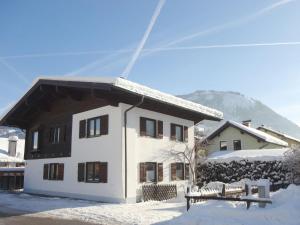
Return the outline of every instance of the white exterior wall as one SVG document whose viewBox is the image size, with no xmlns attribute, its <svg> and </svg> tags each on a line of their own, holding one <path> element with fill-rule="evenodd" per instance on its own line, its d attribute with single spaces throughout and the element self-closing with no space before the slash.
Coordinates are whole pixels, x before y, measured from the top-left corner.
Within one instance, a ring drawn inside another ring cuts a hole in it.
<svg viewBox="0 0 300 225">
<path fill-rule="evenodd" d="M 179 191 L 183 191 L 184 184 L 186 184 L 186 181 L 171 181 L 171 168 L 170 164 L 176 162 L 176 159 L 170 155 L 170 149 L 175 149 L 178 151 L 184 151 L 187 145 L 190 148 L 194 146 L 194 122 L 155 112 L 139 108 L 135 108 L 128 112 L 127 119 L 128 119 L 127 132 L 128 143 L 127 147 L 128 155 L 128 201 L 132 202 L 135 201 L 139 201 L 141 196 L 141 186 L 139 174 L 139 162 L 152 162 L 163 163 L 163 183 L 175 183 L 178 185 Z M 160 139 L 149 137 L 140 136 L 140 117 L 144 117 L 156 120 L 160 120 L 163 121 L 163 139 Z M 170 140 L 170 124 L 172 123 L 189 127 L 188 134 L 189 139 L 188 143 L 177 142 Z M 122 112 L 131 106 L 125 104 L 121 104 Z"/>
<path fill-rule="evenodd" d="M 122 124 L 120 107 L 106 106 L 101 108 L 96 109 L 73 115 L 71 157 L 50 159 L 28 160 L 25 171 L 25 191 L 30 192 L 75 197 L 108 202 L 118 202 L 122 201 L 123 194 L 121 173 L 122 175 L 121 159 L 122 155 L 121 151 L 122 137 L 121 128 Z M 108 183 L 86 183 L 77 181 L 78 163 L 83 162 L 93 162 L 95 161 L 108 162 Z M 103 135 L 99 137 L 87 138 L 79 139 L 79 120 L 87 119 L 107 114 L 109 115 L 109 126 L 108 135 Z M 43 165 L 46 163 L 64 163 L 64 181 L 43 180 Z"/>
<path fill-rule="evenodd" d="M 24 189 L 28 192 L 80 198 L 110 202 L 124 202 L 125 173 L 124 168 L 124 112 L 131 106 L 121 103 L 119 107 L 107 106 L 100 108 L 73 115 L 71 157 L 62 158 L 31 160 L 27 160 L 26 164 Z M 171 182 L 170 171 L 170 164 L 177 161 L 169 155 L 169 150 L 173 148 L 184 151 L 186 147 L 186 143 L 181 143 L 170 140 L 170 124 L 173 123 L 189 127 L 189 140 L 187 144 L 190 148 L 194 146 L 194 122 L 139 108 L 135 108 L 128 112 L 127 138 L 128 162 L 128 197 L 127 202 L 137 202 L 140 198 L 139 167 L 139 162 L 163 162 L 164 169 L 163 182 L 167 183 Z M 108 183 L 86 183 L 77 181 L 78 163 L 83 162 L 94 162 L 92 161 L 108 162 Z M 109 130 L 108 135 L 104 135 L 99 137 L 79 139 L 79 121 L 85 119 L 101 116 L 109 114 Z M 140 136 L 140 116 L 163 121 L 163 139 L 158 139 Z M 46 163 L 64 163 L 64 181 L 43 180 L 43 165 Z M 187 181 L 176 181 L 180 190 Z"/>
<path fill-rule="evenodd" d="M 250 135 L 244 132 L 243 135 L 240 131 L 240 130 L 234 127 L 228 127 L 218 135 L 211 140 L 209 142 L 208 149 L 209 153 L 215 152 L 216 151 L 220 151 L 220 141 L 227 141 L 227 150 L 234 150 L 233 141 L 236 140 L 241 140 L 241 144 L 242 150 L 256 149 L 265 148 L 263 149 L 268 149 L 283 148 L 280 146 L 275 144 L 264 142 L 258 142 L 257 139 Z"/>
</svg>

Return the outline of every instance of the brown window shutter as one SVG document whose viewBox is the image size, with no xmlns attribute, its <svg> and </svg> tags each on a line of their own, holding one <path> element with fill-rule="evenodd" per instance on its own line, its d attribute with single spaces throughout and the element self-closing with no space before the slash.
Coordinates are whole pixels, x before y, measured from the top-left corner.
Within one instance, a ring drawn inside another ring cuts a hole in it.
<svg viewBox="0 0 300 225">
<path fill-rule="evenodd" d="M 170 133 L 171 131 L 171 137 L 170 135 L 171 140 L 176 140 L 176 128 L 175 124 L 171 124 L 171 129 Z"/>
<path fill-rule="evenodd" d="M 185 180 L 189 180 L 190 176 L 190 164 L 185 164 Z"/>
<path fill-rule="evenodd" d="M 163 121 L 157 121 L 157 138 L 158 138 L 162 139 L 163 137 Z"/>
<path fill-rule="evenodd" d="M 58 164 L 58 175 L 57 180 L 63 180 L 64 178 L 64 165 L 65 164 L 62 163 Z"/>
<path fill-rule="evenodd" d="M 146 163 L 140 163 L 140 181 L 141 183 L 146 182 Z"/>
<path fill-rule="evenodd" d="M 43 174 L 43 178 L 44 180 L 48 180 L 49 178 L 49 164 L 44 164 Z"/>
<path fill-rule="evenodd" d="M 140 117 L 140 136 L 146 136 L 146 118 Z"/>
<path fill-rule="evenodd" d="M 43 146 L 44 140 L 43 142 L 44 138 L 44 126 L 40 126 L 38 130 L 38 150 L 41 150 Z"/>
<path fill-rule="evenodd" d="M 162 182 L 163 180 L 163 163 L 159 163 L 157 164 L 158 174 L 158 182 Z"/>
<path fill-rule="evenodd" d="M 175 181 L 176 179 L 176 163 L 172 163 L 171 166 L 171 181 Z"/>
<path fill-rule="evenodd" d="M 187 142 L 188 142 L 188 127 L 184 126 L 184 141 Z"/>
<path fill-rule="evenodd" d="M 79 124 L 79 138 L 85 138 L 86 136 L 86 120 L 81 120 Z"/>
<path fill-rule="evenodd" d="M 100 121 L 100 134 L 103 135 L 107 135 L 108 133 L 108 129 L 109 125 L 108 122 L 109 124 L 109 119 L 108 115 L 103 115 L 105 116 L 101 116 L 100 119 L 101 123 Z"/>
<path fill-rule="evenodd" d="M 78 182 L 84 182 L 85 180 L 85 163 L 78 163 Z"/>
<path fill-rule="evenodd" d="M 107 183 L 108 177 L 108 163 L 106 162 L 100 162 L 100 183 Z"/>
</svg>

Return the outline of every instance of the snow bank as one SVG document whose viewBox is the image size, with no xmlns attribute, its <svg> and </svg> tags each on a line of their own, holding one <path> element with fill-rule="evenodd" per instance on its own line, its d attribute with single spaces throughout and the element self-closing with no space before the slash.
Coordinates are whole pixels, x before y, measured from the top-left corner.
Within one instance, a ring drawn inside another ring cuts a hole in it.
<svg viewBox="0 0 300 225">
<path fill-rule="evenodd" d="M 281 161 L 284 159 L 285 153 L 289 150 L 291 149 L 287 148 L 285 148 L 281 149 L 261 149 L 249 150 L 229 151 L 221 151 L 215 152 L 208 156 L 207 162 L 224 162 L 239 161 L 243 160 L 252 161 Z"/>
<path fill-rule="evenodd" d="M 253 204 L 249 210 L 246 209 L 245 203 L 224 202 L 218 201 L 211 201 L 199 203 L 191 206 L 190 210 L 179 217 L 167 222 L 159 223 L 161 225 L 180 225 L 184 224 L 189 225 L 262 225 L 299 225 L 300 217 L 299 211 L 300 205 L 300 187 L 292 185 L 286 190 L 281 190 L 272 194 L 271 195 L 272 205 L 267 205 L 265 209 L 258 208 L 257 204 Z"/>
</svg>

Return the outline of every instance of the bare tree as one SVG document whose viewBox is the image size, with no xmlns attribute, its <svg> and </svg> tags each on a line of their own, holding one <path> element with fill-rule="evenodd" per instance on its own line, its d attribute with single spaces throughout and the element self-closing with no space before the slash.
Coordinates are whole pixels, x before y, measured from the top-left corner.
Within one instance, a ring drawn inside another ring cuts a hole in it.
<svg viewBox="0 0 300 225">
<path fill-rule="evenodd" d="M 285 161 L 284 159 L 285 164 L 290 172 L 290 176 L 291 182 L 296 184 L 300 184 L 300 147 L 295 147 L 285 153 Z"/>
</svg>

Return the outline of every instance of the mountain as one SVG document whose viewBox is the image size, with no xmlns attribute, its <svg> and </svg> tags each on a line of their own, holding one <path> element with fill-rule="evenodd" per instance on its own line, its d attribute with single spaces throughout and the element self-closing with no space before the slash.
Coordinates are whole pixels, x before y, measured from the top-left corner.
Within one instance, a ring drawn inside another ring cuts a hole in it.
<svg viewBox="0 0 300 225">
<path fill-rule="evenodd" d="M 197 91 L 190 94 L 184 95 L 179 96 L 179 97 L 210 107 L 217 109 L 223 112 L 225 120 L 233 120 L 239 122 L 250 119 L 252 120 L 252 126 L 257 127 L 263 124 L 274 129 L 285 133 L 295 137 L 300 138 L 300 127 L 291 121 L 284 117 L 280 115 L 270 108 L 261 102 L 252 98 L 247 97 L 240 93 L 235 92 L 211 91 Z M 209 132 L 216 127 L 220 123 L 205 121 L 199 124 L 206 129 L 206 133 Z"/>
</svg>

